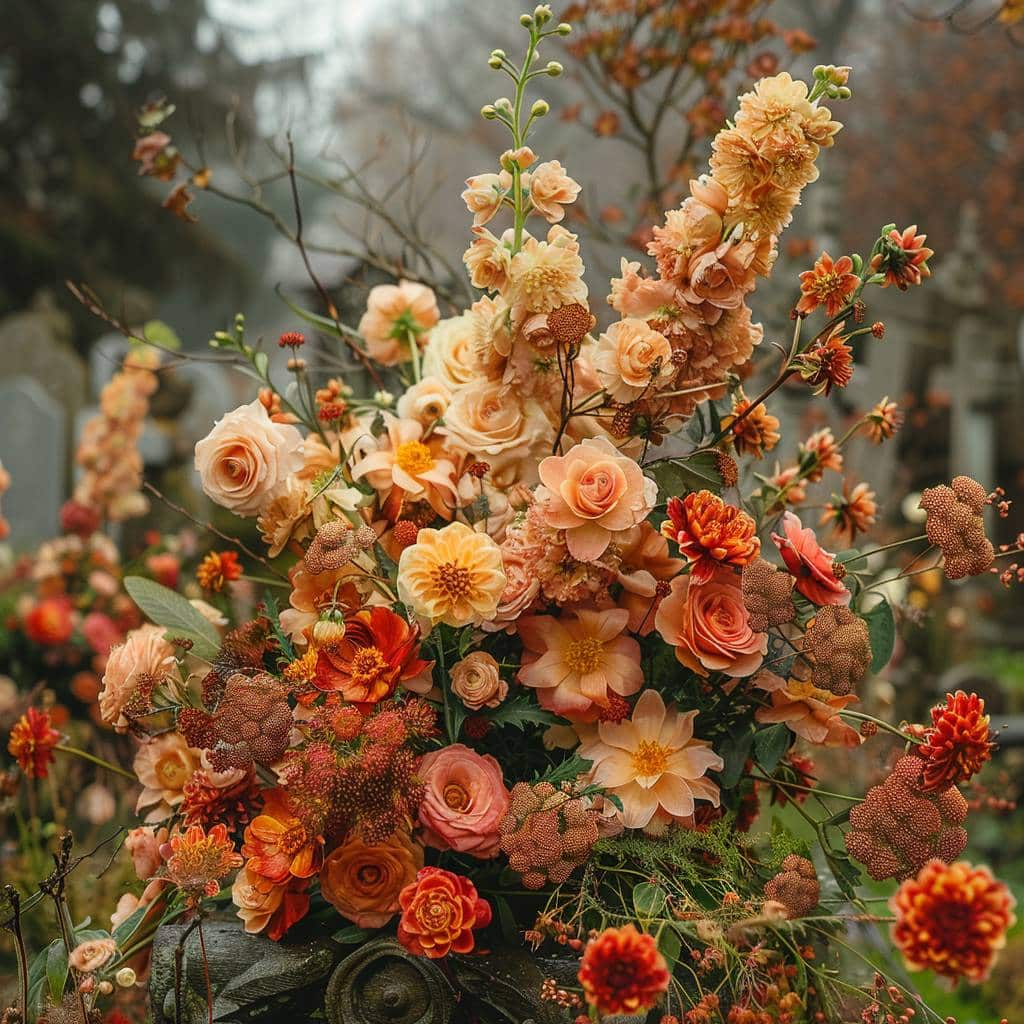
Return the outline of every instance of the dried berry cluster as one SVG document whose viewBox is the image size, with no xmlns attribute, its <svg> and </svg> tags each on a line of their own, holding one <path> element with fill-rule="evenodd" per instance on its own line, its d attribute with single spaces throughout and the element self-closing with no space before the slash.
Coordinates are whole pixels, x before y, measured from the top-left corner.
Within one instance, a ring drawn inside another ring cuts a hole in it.
<svg viewBox="0 0 1024 1024">
<path fill-rule="evenodd" d="M 783 905 L 786 909 L 788 917 L 795 918 L 807 916 L 818 904 L 820 896 L 820 886 L 813 863 L 807 858 L 791 853 L 782 860 L 781 871 L 765 884 L 764 891 L 766 897 Z"/>
<path fill-rule="evenodd" d="M 870 667 L 872 652 L 866 623 L 843 605 L 830 605 L 820 609 L 805 634 L 803 644 L 804 655 L 810 658 L 813 664 L 812 680 L 815 687 L 843 696 L 853 692 Z"/>
<path fill-rule="evenodd" d="M 944 557 L 944 571 L 947 578 L 953 580 L 980 574 L 988 570 L 994 559 L 994 548 L 986 536 L 982 512 L 988 497 L 982 485 L 969 477 L 961 475 L 953 479 L 951 486 L 941 485 L 925 489 L 919 505 L 926 513 L 926 533 L 929 541 L 940 548 Z"/>
</svg>

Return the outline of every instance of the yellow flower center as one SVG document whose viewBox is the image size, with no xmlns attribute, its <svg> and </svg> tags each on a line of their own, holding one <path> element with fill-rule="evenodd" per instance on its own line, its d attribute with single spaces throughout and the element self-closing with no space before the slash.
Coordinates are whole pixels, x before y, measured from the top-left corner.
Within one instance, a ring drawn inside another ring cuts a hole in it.
<svg viewBox="0 0 1024 1024">
<path fill-rule="evenodd" d="M 388 663 L 380 650 L 376 646 L 360 649 L 351 660 L 351 675 L 354 682 L 361 685 L 368 685 L 378 679 L 389 668 Z"/>
<path fill-rule="evenodd" d="M 173 790 L 179 789 L 183 786 L 188 774 L 187 768 L 180 757 L 176 755 L 171 755 L 160 758 L 155 765 L 155 772 L 163 788 Z"/>
<path fill-rule="evenodd" d="M 468 794 L 464 787 L 456 782 L 450 782 L 443 788 L 443 797 L 446 805 L 450 808 L 457 811 L 464 811 L 468 809 L 470 803 Z"/>
<path fill-rule="evenodd" d="M 297 824 L 282 832 L 277 842 L 279 848 L 283 854 L 291 856 L 299 852 L 307 844 L 308 838 L 307 831 L 303 825 Z"/>
<path fill-rule="evenodd" d="M 642 740 L 632 754 L 632 766 L 638 776 L 659 776 L 665 771 L 668 761 L 668 750 L 656 741 Z"/>
<path fill-rule="evenodd" d="M 450 599 L 456 599 L 465 595 L 471 590 L 472 580 L 470 570 L 453 562 L 447 562 L 439 565 L 433 570 L 432 579 L 435 587 Z"/>
<path fill-rule="evenodd" d="M 565 663 L 577 674 L 581 675 L 588 674 L 594 671 L 601 665 L 603 658 L 604 646 L 600 640 L 592 637 L 588 637 L 583 639 L 570 641 L 565 656 Z"/>
<path fill-rule="evenodd" d="M 410 475 L 415 476 L 431 469 L 434 465 L 434 459 L 428 446 L 419 441 L 408 441 L 399 445 L 395 453 L 395 463 L 404 471 Z"/>
</svg>

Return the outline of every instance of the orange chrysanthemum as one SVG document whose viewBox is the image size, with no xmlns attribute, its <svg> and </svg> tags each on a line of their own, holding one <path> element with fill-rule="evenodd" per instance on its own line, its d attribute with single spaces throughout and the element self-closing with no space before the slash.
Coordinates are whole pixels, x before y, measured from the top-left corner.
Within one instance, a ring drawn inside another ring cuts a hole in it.
<svg viewBox="0 0 1024 1024">
<path fill-rule="evenodd" d="M 860 279 L 853 271 L 853 263 L 850 257 L 844 255 L 838 261 L 833 261 L 829 254 L 823 251 L 811 270 L 800 273 L 801 297 L 795 309 L 800 313 L 809 314 L 824 303 L 828 318 L 835 317 L 848 302 L 860 283 Z"/>
<path fill-rule="evenodd" d="M 247 869 L 281 885 L 292 877 L 307 878 L 319 872 L 323 858 L 323 838 L 311 833 L 310 829 L 290 811 L 286 798 L 281 790 L 271 790 L 267 796 L 262 811 L 245 830 L 242 853 L 248 860 Z"/>
<path fill-rule="evenodd" d="M 802 378 L 813 388 L 816 395 L 824 394 L 829 395 L 833 388 L 844 388 L 851 382 L 854 371 L 852 349 L 846 343 L 846 339 L 840 332 L 842 325 L 838 325 L 824 341 L 815 345 L 798 358 L 799 371 Z"/>
<path fill-rule="evenodd" d="M 750 455 L 760 460 L 767 451 L 773 450 L 780 440 L 779 419 L 768 412 L 766 405 L 761 403 L 751 410 L 751 402 L 740 389 L 734 396 L 732 415 L 723 420 L 722 426 L 732 434 L 737 453 Z"/>
<path fill-rule="evenodd" d="M 919 285 L 931 272 L 926 262 L 935 252 L 924 245 L 927 235 L 916 235 L 917 226 L 913 225 L 901 232 L 894 229 L 880 239 L 877 252 L 871 258 L 870 267 L 873 272 L 884 274 L 883 288 L 893 285 L 904 291 L 911 285 Z"/>
<path fill-rule="evenodd" d="M 185 892 L 190 903 L 198 903 L 202 898 L 215 896 L 220 891 L 220 880 L 243 863 L 242 858 L 234 849 L 225 824 L 217 823 L 207 833 L 201 825 L 192 825 L 185 833 L 174 836 L 169 843 L 171 854 L 167 861 L 167 878 Z"/>
<path fill-rule="evenodd" d="M 681 552 L 691 563 L 691 574 L 694 583 L 701 584 L 709 581 L 718 565 L 742 567 L 757 557 L 760 550 L 756 522 L 742 510 L 726 503 L 709 490 L 689 493 L 683 500 L 677 497 L 670 498 L 667 505 L 669 519 L 660 526 L 662 534 L 677 543 Z"/>
<path fill-rule="evenodd" d="M 400 681 L 411 683 L 428 672 L 431 663 L 419 659 L 419 630 L 391 610 L 383 607 L 361 610 L 348 619 L 344 636 L 320 648 L 313 684 L 320 690 L 340 691 L 347 701 L 362 704 L 374 704 L 391 695 Z"/>
<path fill-rule="evenodd" d="M 948 865 L 939 860 L 931 860 L 921 868 L 916 877 L 904 881 L 889 903 L 896 916 L 891 932 L 894 944 L 901 950 L 909 970 L 929 969 L 954 981 L 964 978 L 973 982 L 983 981 L 988 975 L 998 952 L 1005 944 L 1006 931 L 1013 925 L 1015 900 L 1006 885 L 994 878 L 986 867 L 974 867 L 963 860 Z"/>
<path fill-rule="evenodd" d="M 399 901 L 402 913 L 397 932 L 398 941 L 412 953 L 434 959 L 446 956 L 451 952 L 466 954 L 475 946 L 474 930 L 485 927 L 491 922 L 492 912 L 489 903 L 478 896 L 476 888 L 469 879 L 437 867 L 423 867 L 417 874 L 416 879 L 401 891 Z"/>
<path fill-rule="evenodd" d="M 52 727 L 50 713 L 30 706 L 11 730 L 8 745 L 8 751 L 17 761 L 20 768 L 30 778 L 46 778 L 48 774 L 48 765 L 54 761 L 53 749 L 60 740 L 60 733 Z"/>
<path fill-rule="evenodd" d="M 203 559 L 196 571 L 196 580 L 203 589 L 218 592 L 222 591 L 226 583 L 239 579 L 242 574 L 242 567 L 239 561 L 237 553 L 233 551 L 225 551 L 221 552 L 211 551 Z"/>
<path fill-rule="evenodd" d="M 876 522 L 877 506 L 874 492 L 867 483 L 861 482 L 851 488 L 847 479 L 844 483 L 842 496 L 835 495 L 826 506 L 820 520 L 820 525 L 831 524 L 834 535 L 852 544 L 859 533 L 865 532 Z"/>
<path fill-rule="evenodd" d="M 968 694 L 959 690 L 954 694 L 947 693 L 945 703 L 931 708 L 932 725 L 925 734 L 924 743 L 917 747 L 916 753 L 925 760 L 923 790 L 932 791 L 965 782 L 978 772 L 989 759 L 995 745 L 990 739 L 989 716 L 984 714 L 985 702 L 975 693 Z"/>
<path fill-rule="evenodd" d="M 671 975 L 653 937 L 640 932 L 631 923 L 619 928 L 608 928 L 588 943 L 581 962 L 578 976 L 588 1003 L 602 1015 L 621 1014 L 633 1015 L 651 1009 L 669 986 Z"/>
<path fill-rule="evenodd" d="M 868 438 L 874 443 L 879 444 L 892 437 L 902 424 L 904 418 L 897 405 L 886 396 L 877 403 L 866 416 Z"/>
</svg>

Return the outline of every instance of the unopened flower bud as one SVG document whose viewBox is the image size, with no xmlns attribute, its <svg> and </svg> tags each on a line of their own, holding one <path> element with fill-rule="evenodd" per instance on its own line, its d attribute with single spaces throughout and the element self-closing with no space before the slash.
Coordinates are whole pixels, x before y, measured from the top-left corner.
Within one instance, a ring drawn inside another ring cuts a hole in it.
<svg viewBox="0 0 1024 1024">
<path fill-rule="evenodd" d="M 511 101 L 506 97 L 499 97 L 494 103 L 495 109 L 504 113 L 510 114 L 513 109 Z"/>
<path fill-rule="evenodd" d="M 107 980 L 103 980 L 97 985 L 97 989 L 100 995 L 106 996 L 111 994 L 113 991 L 113 984 Z"/>
<path fill-rule="evenodd" d="M 520 18 L 520 24 L 524 27 L 532 27 L 533 23 L 533 19 L 531 15 L 527 14 L 523 14 Z"/>
<path fill-rule="evenodd" d="M 488 103 L 481 108 L 480 113 L 483 118 L 491 121 L 497 117 L 497 112 L 494 106 Z"/>
<path fill-rule="evenodd" d="M 374 393 L 374 401 L 383 406 L 391 406 L 394 402 L 394 395 L 389 391 L 381 389 Z"/>
<path fill-rule="evenodd" d="M 287 365 L 287 369 L 291 372 L 298 372 L 304 370 L 306 366 L 306 361 L 300 357 L 293 357 L 288 360 Z"/>
<path fill-rule="evenodd" d="M 314 624 L 312 633 L 314 642 L 319 646 L 328 646 L 341 640 L 345 636 L 346 628 L 343 620 L 331 616 L 321 619 Z"/>
<path fill-rule="evenodd" d="M 501 69 L 503 63 L 502 58 L 495 55 L 492 55 L 488 60 L 489 67 L 496 70 Z"/>
<path fill-rule="evenodd" d="M 546 68 L 547 74 L 552 77 L 557 77 L 561 75 L 564 69 L 560 63 L 556 61 L 550 61 Z"/>
<path fill-rule="evenodd" d="M 568 23 L 563 22 L 559 24 L 556 31 L 559 35 L 564 36 L 571 34 L 572 30 L 572 26 Z"/>
<path fill-rule="evenodd" d="M 505 51 L 501 49 L 497 48 L 491 51 L 491 57 L 496 57 L 502 60 L 506 55 Z"/>
<path fill-rule="evenodd" d="M 536 6 L 533 16 L 538 25 L 542 25 L 551 19 L 552 15 L 550 5 L 546 4 L 541 4 Z"/>
<path fill-rule="evenodd" d="M 531 108 L 531 115 L 534 117 L 544 117 L 550 110 L 550 106 L 546 100 L 538 99 L 533 104 Z"/>
<path fill-rule="evenodd" d="M 115 973 L 115 980 L 117 985 L 123 988 L 129 988 L 135 985 L 137 978 L 136 973 L 131 967 L 123 967 Z"/>
</svg>

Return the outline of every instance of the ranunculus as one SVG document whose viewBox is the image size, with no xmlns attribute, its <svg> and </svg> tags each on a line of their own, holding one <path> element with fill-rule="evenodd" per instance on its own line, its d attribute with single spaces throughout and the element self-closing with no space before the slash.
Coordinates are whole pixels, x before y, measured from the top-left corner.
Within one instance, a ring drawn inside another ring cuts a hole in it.
<svg viewBox="0 0 1024 1024">
<path fill-rule="evenodd" d="M 452 692 L 472 711 L 479 711 L 485 707 L 497 707 L 508 694 L 508 684 L 501 679 L 498 664 L 491 654 L 484 651 L 474 651 L 454 665 L 450 671 Z"/>
<path fill-rule="evenodd" d="M 657 484 L 644 475 L 634 460 L 621 454 L 606 438 L 590 438 L 575 446 L 564 456 L 550 456 L 541 462 L 539 472 L 543 487 L 537 489 L 537 500 L 543 505 L 545 521 L 554 528 L 565 530 L 567 547 L 572 557 L 580 561 L 594 561 L 603 554 L 615 533 L 637 525 L 645 519 L 657 501 Z"/>
<path fill-rule="evenodd" d="M 380 928 L 400 910 L 399 895 L 404 887 L 414 882 L 418 871 L 423 865 L 423 850 L 406 832 L 398 831 L 385 841 L 374 844 L 366 843 L 356 836 L 351 837 L 327 856 L 320 873 L 320 885 L 323 896 L 343 916 L 363 928 Z"/>
<path fill-rule="evenodd" d="M 676 648 L 676 657 L 682 664 L 703 676 L 719 671 L 735 678 L 748 676 L 760 666 L 767 651 L 767 634 L 754 632 L 749 623 L 749 615 L 743 600 L 740 578 L 730 570 L 718 568 L 707 582 L 698 585 L 688 576 L 678 576 L 672 581 L 670 594 L 661 602 L 655 617 L 656 628 L 664 640 Z"/>
<path fill-rule="evenodd" d="M 116 942 L 111 938 L 104 939 L 91 939 L 81 943 L 73 949 L 68 958 L 68 963 L 76 970 L 83 973 L 88 973 L 97 970 L 109 961 L 116 951 L 117 947 Z"/>
<path fill-rule="evenodd" d="M 424 755 L 418 772 L 425 786 L 425 794 L 419 808 L 419 820 L 425 844 L 440 849 L 452 849 L 482 859 L 489 859 L 497 854 L 499 847 L 499 826 L 508 809 L 509 794 L 504 784 L 501 768 L 495 757 L 479 754 L 462 744 L 454 744 Z"/>
<path fill-rule="evenodd" d="M 148 880 L 156 874 L 163 862 L 160 850 L 161 845 L 167 842 L 169 837 L 168 829 L 164 827 L 139 826 L 129 831 L 125 840 L 125 846 L 131 856 L 136 876 L 141 880 Z"/>
<path fill-rule="evenodd" d="M 544 162 L 536 166 L 530 175 L 529 186 L 530 199 L 535 210 L 550 223 L 556 223 L 564 218 L 563 206 L 574 202 L 581 190 L 581 186 L 567 174 L 558 160 Z"/>
<path fill-rule="evenodd" d="M 635 400 L 650 389 L 656 389 L 670 381 L 677 371 L 672 361 L 672 348 L 666 337 L 653 329 L 643 320 L 629 317 L 613 324 L 599 338 L 594 359 L 594 367 L 603 387 L 614 400 L 627 403 Z"/>
<path fill-rule="evenodd" d="M 836 578 L 833 568 L 835 556 L 821 547 L 812 528 L 804 528 L 800 520 L 794 513 L 787 511 L 781 521 L 784 537 L 773 532 L 772 539 L 782 556 L 788 570 L 796 579 L 795 588 L 816 605 L 847 605 L 852 597 L 846 587 Z"/>
<path fill-rule="evenodd" d="M 419 872 L 415 881 L 402 890 L 400 897 L 402 915 L 397 932 L 397 940 L 412 953 L 434 959 L 446 956 L 451 952 L 468 954 L 475 946 L 474 930 L 488 926 L 492 918 L 491 907 L 487 901 L 479 897 L 476 888 L 469 879 L 437 867 L 424 867 Z"/>
<path fill-rule="evenodd" d="M 99 695 L 99 708 L 103 721 L 122 733 L 128 729 L 128 721 L 122 713 L 122 709 L 134 693 L 139 680 L 143 676 L 161 677 L 171 670 L 175 660 L 174 649 L 164 638 L 165 629 L 151 624 L 147 624 L 129 632 L 124 642 L 110 650 L 103 678 L 103 688 Z"/>
<path fill-rule="evenodd" d="M 681 291 L 683 298 L 693 305 L 711 309 L 711 315 L 705 315 L 709 323 L 716 323 L 723 310 L 737 308 L 742 304 L 744 297 L 754 286 L 756 275 L 751 265 L 757 253 L 753 243 L 746 241 L 737 242 L 730 239 L 712 249 L 695 255 L 689 266 L 689 285 Z"/>
<path fill-rule="evenodd" d="M 195 445 L 195 468 L 200 473 L 203 491 L 215 502 L 241 516 L 255 516 L 285 484 L 287 478 L 301 469 L 304 461 L 302 435 L 293 425 L 272 422 L 259 400 L 231 411 L 217 422 L 212 431 Z"/>
<path fill-rule="evenodd" d="M 443 380 L 434 376 L 424 376 L 421 380 L 408 388 L 398 400 L 396 410 L 400 418 L 414 420 L 427 428 L 443 417 L 452 397 L 450 389 Z"/>
<path fill-rule="evenodd" d="M 357 328 L 364 339 L 369 356 L 382 365 L 393 366 L 409 358 L 409 334 L 418 336 L 436 325 L 439 320 L 439 312 L 435 295 L 428 286 L 402 279 L 398 285 L 378 285 L 371 289 L 367 301 L 367 308 Z"/>
<path fill-rule="evenodd" d="M 506 583 L 495 612 L 491 620 L 482 624 L 484 630 L 490 632 L 508 628 L 517 618 L 531 606 L 540 590 L 540 583 L 535 572 L 531 571 L 532 565 L 521 549 L 513 545 L 503 544 L 501 550 L 503 567 L 506 577 Z"/>
</svg>

